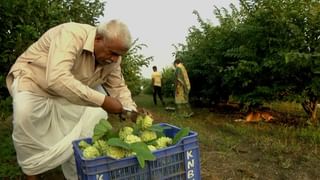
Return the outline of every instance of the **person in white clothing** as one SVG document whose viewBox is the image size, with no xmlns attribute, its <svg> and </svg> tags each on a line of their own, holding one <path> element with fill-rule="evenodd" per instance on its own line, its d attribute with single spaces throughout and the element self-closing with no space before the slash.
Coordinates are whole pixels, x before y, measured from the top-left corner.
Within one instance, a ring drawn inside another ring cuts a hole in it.
<svg viewBox="0 0 320 180">
<path fill-rule="evenodd" d="M 84 137 L 92 136 L 94 126 L 102 118 L 107 118 L 108 113 L 126 114 L 127 110 L 135 112 L 137 108 L 126 85 L 121 72 L 121 57 L 129 50 L 132 43 L 130 32 L 126 25 L 118 20 L 112 20 L 94 27 L 90 25 L 70 22 L 59 25 L 48 30 L 19 57 L 11 68 L 6 79 L 8 89 L 13 99 L 13 130 L 12 137 L 17 155 L 18 163 L 28 179 L 37 179 L 40 174 L 61 165 L 66 179 L 77 179 L 72 147 L 72 141 Z"/>
</svg>

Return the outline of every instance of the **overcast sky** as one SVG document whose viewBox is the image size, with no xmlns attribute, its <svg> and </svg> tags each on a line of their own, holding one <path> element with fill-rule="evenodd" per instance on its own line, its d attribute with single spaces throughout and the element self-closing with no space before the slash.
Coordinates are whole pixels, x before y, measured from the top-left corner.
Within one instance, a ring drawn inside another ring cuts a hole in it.
<svg viewBox="0 0 320 180">
<path fill-rule="evenodd" d="M 139 39 L 139 43 L 145 44 L 149 47 L 144 47 L 140 53 L 144 54 L 146 57 L 153 56 L 154 59 L 148 68 L 143 67 L 142 71 L 142 75 L 147 78 L 150 78 L 152 70 L 152 66 L 157 65 L 160 72 L 164 68 L 172 65 L 174 58 L 172 54 L 175 50 L 172 44 L 184 43 L 190 27 L 194 25 L 198 25 L 197 18 L 192 12 L 197 9 L 202 19 L 211 21 L 212 23 L 217 25 L 218 21 L 214 17 L 213 11 L 215 6 L 229 8 L 230 2 L 236 5 L 240 4 L 238 0 L 107 0 L 104 15 L 100 20 L 120 19 L 127 24 L 134 39 Z"/>
</svg>

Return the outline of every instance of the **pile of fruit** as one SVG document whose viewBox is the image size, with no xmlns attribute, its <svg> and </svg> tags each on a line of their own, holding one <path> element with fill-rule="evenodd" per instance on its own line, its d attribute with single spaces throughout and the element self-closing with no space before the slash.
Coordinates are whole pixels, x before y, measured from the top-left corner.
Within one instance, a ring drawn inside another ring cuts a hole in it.
<svg viewBox="0 0 320 180">
<path fill-rule="evenodd" d="M 115 159 L 119 159 L 132 156 L 136 156 L 138 160 L 141 167 L 144 167 L 145 163 L 145 160 L 155 160 L 155 156 L 151 153 L 153 151 L 165 148 L 172 145 L 176 144 L 180 139 L 189 134 L 189 128 L 183 128 L 172 138 L 167 136 L 163 133 L 165 128 L 168 128 L 153 123 L 152 117 L 148 115 L 139 115 L 137 119 L 136 123 L 131 126 L 125 126 L 118 129 L 114 129 L 109 122 L 105 119 L 101 119 L 99 123 L 95 126 L 92 144 L 90 144 L 84 140 L 80 141 L 78 145 L 82 151 L 84 159 L 93 159 L 102 156 L 107 156 L 111 157 Z"/>
</svg>

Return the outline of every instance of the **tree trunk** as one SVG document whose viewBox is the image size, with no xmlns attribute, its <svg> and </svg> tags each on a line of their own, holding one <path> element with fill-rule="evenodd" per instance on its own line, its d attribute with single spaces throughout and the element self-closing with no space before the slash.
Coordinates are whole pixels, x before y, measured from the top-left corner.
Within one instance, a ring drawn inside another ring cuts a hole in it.
<svg viewBox="0 0 320 180">
<path fill-rule="evenodd" d="M 308 116 L 310 120 L 313 125 L 317 125 L 318 124 L 317 115 L 317 103 L 318 101 L 316 96 L 310 96 L 308 100 L 307 98 L 302 104 L 303 109 L 304 109 Z"/>
</svg>

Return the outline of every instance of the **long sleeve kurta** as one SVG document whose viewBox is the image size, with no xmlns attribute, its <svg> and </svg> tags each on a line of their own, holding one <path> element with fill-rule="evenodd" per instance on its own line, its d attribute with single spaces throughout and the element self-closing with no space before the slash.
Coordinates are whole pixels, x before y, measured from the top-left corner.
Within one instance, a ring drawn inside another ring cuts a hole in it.
<svg viewBox="0 0 320 180">
<path fill-rule="evenodd" d="M 131 97 L 131 93 L 127 87 L 123 78 L 120 65 L 121 59 L 114 63 L 103 66 L 96 66 L 94 55 L 94 41 L 96 33 L 96 28 L 90 25 L 75 23 L 66 23 L 52 28 L 45 33 L 38 41 L 33 44 L 20 56 L 12 67 L 6 79 L 8 89 L 11 94 L 12 92 L 11 86 L 14 78 L 19 76 L 19 83 L 18 91 L 29 91 L 47 97 L 62 97 L 75 104 L 97 107 L 102 105 L 105 95 L 93 89 L 97 85 L 102 84 L 110 95 L 119 99 L 123 106 L 134 109 L 137 108 Z"/>
</svg>

